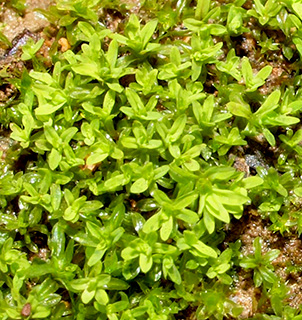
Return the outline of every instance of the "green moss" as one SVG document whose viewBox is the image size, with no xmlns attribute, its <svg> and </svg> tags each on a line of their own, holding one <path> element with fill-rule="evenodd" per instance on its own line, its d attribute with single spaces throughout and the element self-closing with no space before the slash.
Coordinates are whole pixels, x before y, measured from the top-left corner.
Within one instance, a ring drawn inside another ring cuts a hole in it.
<svg viewBox="0 0 302 320">
<path fill-rule="evenodd" d="M 32 61 L 33 69 L 23 73 L 21 79 L 15 81 L 19 94 L 6 107 L 4 116 L 0 116 L 2 126 L 10 125 L 10 137 L 19 144 L 5 155 L 6 164 L 1 167 L 0 194 L 0 311 L 1 319 L 153 319 L 177 319 L 188 310 L 199 319 L 238 318 L 243 308 L 231 299 L 238 270 L 253 269 L 255 287 L 261 287 L 262 297 L 259 302 L 269 301 L 270 306 L 256 319 L 301 319 L 300 310 L 288 306 L 286 281 L 277 275 L 272 264 L 279 254 L 277 249 L 262 254 L 260 238 L 254 240 L 255 254 L 243 258 L 239 242 L 222 245 L 226 234 L 226 225 L 247 214 L 247 206 L 258 209 L 262 216 L 271 220 L 271 229 L 276 232 L 302 233 L 299 211 L 301 198 L 301 130 L 298 125 L 302 108 L 299 70 L 301 66 L 300 4 L 293 1 L 280 2 L 255 0 L 250 7 L 242 1 L 220 3 L 213 1 L 141 1 L 141 12 L 130 14 L 131 4 L 124 2 L 59 0 L 45 15 L 59 28 L 58 35 L 67 39 L 72 48 L 64 53 L 57 49 L 52 56 L 52 66 L 47 69 L 37 54 L 43 42 L 28 42 L 23 48 L 22 59 Z M 233 167 L 235 154 L 258 151 L 255 145 L 264 153 L 264 165 L 256 161 L 249 172 L 240 172 Z M 105 26 L 105 16 L 114 10 L 122 17 L 116 33 Z M 278 82 L 275 77 L 276 68 L 281 68 L 287 80 Z M 253 40 L 249 48 L 243 42 L 248 38 Z M 278 42 L 278 34 L 285 38 L 286 42 Z"/>
</svg>

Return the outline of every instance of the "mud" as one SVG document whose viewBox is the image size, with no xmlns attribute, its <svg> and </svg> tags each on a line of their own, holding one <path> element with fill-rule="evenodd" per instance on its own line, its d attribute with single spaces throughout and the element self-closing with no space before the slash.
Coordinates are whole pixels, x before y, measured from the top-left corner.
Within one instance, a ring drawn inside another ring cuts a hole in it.
<svg viewBox="0 0 302 320">
<path fill-rule="evenodd" d="M 275 233 L 270 230 L 270 222 L 261 218 L 256 210 L 251 209 L 244 214 L 241 219 L 232 221 L 230 228 L 227 232 L 227 236 L 224 243 L 225 247 L 228 247 L 228 244 L 240 240 L 242 244 L 241 248 L 241 252 L 243 256 L 254 254 L 253 242 L 257 236 L 263 239 L 262 252 L 263 254 L 270 250 L 275 249 L 281 250 L 279 256 L 272 263 L 276 273 L 289 288 L 288 297 L 287 299 L 291 307 L 298 308 L 302 303 L 302 280 L 301 276 L 302 264 L 302 240 L 295 234 L 285 234 Z M 252 278 L 253 275 L 252 270 L 246 270 L 239 268 L 233 294 L 229 297 L 234 301 L 244 307 L 244 311 L 241 315 L 241 319 L 245 319 L 251 317 L 258 313 L 265 313 L 271 305 L 263 297 L 260 289 L 255 287 Z"/>
<path fill-rule="evenodd" d="M 51 0 L 40 0 L 42 1 L 34 0 L 28 0 L 26 3 L 26 9 L 23 17 L 17 12 L 11 8 L 4 7 L 0 18 L 1 22 L 4 26 L 2 30 L 3 34 L 11 41 L 16 37 L 24 32 L 25 28 L 31 32 L 34 33 L 40 32 L 44 28 L 50 24 L 45 17 L 34 9 L 47 9 L 53 1 Z"/>
<path fill-rule="evenodd" d="M 45 59 L 45 66 L 50 66 L 49 62 L 50 58 L 48 52 L 52 42 L 43 32 L 43 29 L 49 25 L 49 23 L 43 15 L 36 11 L 36 9 L 46 9 L 54 2 L 51 0 L 28 0 L 26 3 L 26 8 L 23 15 L 10 7 L 6 6 L 1 7 L 0 21 L 3 26 L 2 32 L 8 39 L 12 45 L 10 48 L 4 46 L 0 47 L 0 81 L 0 105 L 5 106 L 10 102 L 17 93 L 17 91 L 13 84 L 11 83 L 10 78 L 19 77 L 22 73 L 25 67 L 31 69 L 31 65 L 21 60 L 21 56 L 22 52 L 21 48 L 26 44 L 29 39 L 36 41 L 43 37 L 45 41 L 40 51 L 40 55 Z"/>
</svg>

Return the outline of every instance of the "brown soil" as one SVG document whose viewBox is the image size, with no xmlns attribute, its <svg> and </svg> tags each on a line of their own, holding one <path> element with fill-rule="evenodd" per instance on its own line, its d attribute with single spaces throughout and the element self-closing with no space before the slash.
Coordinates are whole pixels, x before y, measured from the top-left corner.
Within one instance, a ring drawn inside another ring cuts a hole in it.
<svg viewBox="0 0 302 320">
<path fill-rule="evenodd" d="M 20 34 L 26 29 L 33 33 L 39 32 L 40 31 L 49 24 L 45 17 L 39 13 L 34 10 L 37 9 L 46 9 L 51 4 L 52 0 L 27 0 L 25 13 L 23 17 L 21 16 L 13 9 L 4 7 L 2 11 L 0 19 L 5 26 L 2 31 L 5 36 L 11 41 Z"/>
<path fill-rule="evenodd" d="M 266 30 L 257 25 L 255 18 L 251 18 L 246 26 L 250 31 L 241 35 L 241 36 L 233 38 L 237 56 L 244 56 L 248 57 L 254 72 L 258 72 L 267 65 L 270 65 L 273 69 L 265 84 L 259 89 L 261 94 L 266 95 L 277 89 L 285 82 L 290 82 L 293 74 L 296 69 L 295 63 L 288 61 L 282 53 L 282 45 L 285 41 L 285 36 L 280 29 L 279 31 L 273 30 Z M 261 52 L 261 47 L 258 40 L 253 36 L 256 34 L 266 34 L 267 38 L 273 39 L 274 43 L 279 44 L 279 50 L 273 51 L 268 50 L 265 54 Z"/>
<path fill-rule="evenodd" d="M 268 221 L 261 219 L 256 210 L 249 209 L 240 220 L 233 220 L 228 231 L 224 244 L 227 247 L 229 243 L 232 243 L 239 239 L 242 243 L 241 252 L 244 256 L 254 253 L 253 242 L 256 237 L 262 238 L 263 242 L 262 249 L 263 253 L 273 249 L 280 249 L 280 256 L 271 264 L 274 266 L 276 273 L 290 288 L 288 300 L 291 307 L 298 308 L 302 303 L 302 279 L 299 271 L 302 269 L 302 240 L 295 234 L 286 234 L 282 236 L 278 233 L 274 233 L 270 230 Z M 247 318 L 253 316 L 257 313 L 264 313 L 269 306 L 268 304 L 260 305 L 259 302 L 261 295 L 261 290 L 255 287 L 252 278 L 252 271 L 247 271 L 239 268 L 237 280 L 235 284 L 235 289 L 230 298 L 244 307 L 244 311 L 240 318 Z M 291 270 L 289 266 L 295 266 L 295 270 Z"/>
<path fill-rule="evenodd" d="M 4 27 L 1 31 L 8 39 L 12 44 L 12 48 L 0 47 L 0 69 L 2 73 L 1 78 L 3 79 L 0 85 L 0 105 L 5 106 L 17 92 L 16 88 L 9 82 L 9 78 L 14 77 L 18 77 L 22 72 L 25 66 L 30 69 L 32 67 L 21 60 L 21 47 L 31 38 L 36 41 L 43 37 L 45 41 L 39 53 L 44 58 L 46 67 L 50 65 L 50 58 L 48 54 L 49 50 L 54 39 L 50 39 L 43 33 L 43 29 L 49 25 L 49 24 L 45 17 L 36 11 L 36 9 L 47 9 L 51 4 L 53 0 L 28 0 L 26 3 L 26 9 L 22 17 L 17 11 L 12 8 L 4 6 L 1 7 L 0 21 Z"/>
</svg>

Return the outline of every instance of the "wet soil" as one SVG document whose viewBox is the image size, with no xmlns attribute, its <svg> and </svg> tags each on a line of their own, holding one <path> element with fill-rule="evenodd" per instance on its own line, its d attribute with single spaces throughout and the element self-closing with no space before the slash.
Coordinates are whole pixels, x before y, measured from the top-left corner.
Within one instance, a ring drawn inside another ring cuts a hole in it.
<svg viewBox="0 0 302 320">
<path fill-rule="evenodd" d="M 24 32 L 24 30 L 28 30 L 33 33 L 38 33 L 49 24 L 46 18 L 41 14 L 34 10 L 39 9 L 47 9 L 53 1 L 51 0 L 26 0 L 26 7 L 24 15 L 22 17 L 16 10 L 4 6 L 1 13 L 0 20 L 4 27 L 2 30 L 3 34 L 11 41 L 16 37 Z"/>
<path fill-rule="evenodd" d="M 237 56 L 248 57 L 255 74 L 268 65 L 273 68 L 270 75 L 263 86 L 259 90 L 262 95 L 267 95 L 280 87 L 284 83 L 290 83 L 296 70 L 295 58 L 294 56 L 289 60 L 284 56 L 282 46 L 286 47 L 286 38 L 281 30 L 274 30 L 266 29 L 258 25 L 255 18 L 250 18 L 250 19 L 245 26 L 251 31 L 242 34 L 242 35 L 232 38 L 234 48 L 235 48 Z M 263 43 L 267 41 L 269 38 L 277 46 L 275 50 L 263 49 L 262 47 Z M 292 47 L 287 49 L 296 49 L 292 44 Z"/>
<path fill-rule="evenodd" d="M 282 234 L 278 232 L 274 233 L 270 228 L 270 223 L 269 219 L 263 219 L 256 209 L 247 208 L 241 220 L 233 220 L 226 233 L 225 246 L 240 240 L 242 244 L 241 249 L 241 254 L 245 256 L 254 253 L 253 242 L 257 236 L 263 239 L 263 253 L 273 249 L 279 249 L 280 253 L 277 259 L 272 262 L 276 273 L 289 288 L 287 301 L 291 307 L 298 308 L 302 303 L 302 279 L 301 275 L 302 265 L 302 240 L 295 232 Z M 243 57 L 248 57 L 254 72 L 256 73 L 268 64 L 273 67 L 272 72 L 266 82 L 259 90 L 262 95 L 267 95 L 279 88 L 282 84 L 291 82 L 296 71 L 295 58 L 287 59 L 283 54 L 281 47 L 285 42 L 285 35 L 280 31 L 266 30 L 257 25 L 255 19 L 251 18 L 247 25 L 249 32 L 232 39 L 237 55 Z M 246 270 L 239 268 L 237 274 L 237 278 L 234 291 L 230 297 L 234 301 L 244 307 L 244 312 L 240 315 L 242 319 L 253 317 L 258 313 L 266 313 L 271 306 L 269 302 L 263 295 L 260 289 L 254 286 L 252 270 Z M 260 138 L 250 142 L 246 147 L 237 147 L 233 150 L 234 167 L 238 170 L 244 172 L 247 176 L 255 174 L 255 166 L 267 167 L 274 164 L 278 156 L 273 148 L 270 148 L 264 140 Z M 261 52 L 261 47 L 258 35 L 266 33 L 267 38 L 273 39 L 273 42 L 279 45 L 279 49 L 272 51 Z M 248 10 L 251 6 L 251 2 L 247 1 L 245 5 Z"/>
<path fill-rule="evenodd" d="M 53 0 L 28 0 L 26 3 L 26 7 L 23 13 L 19 12 L 13 8 L 3 5 L 0 8 L 0 22 L 3 27 L 1 31 L 13 45 L 9 48 L 2 44 L 0 47 L 0 105 L 4 107 L 8 104 L 17 93 L 17 90 L 10 80 L 12 78 L 20 76 L 24 68 L 31 69 L 30 63 L 21 60 L 21 47 L 26 44 L 29 39 L 33 39 L 36 43 L 42 37 L 45 41 L 39 53 L 45 60 L 45 65 L 49 67 L 50 58 L 48 54 L 49 49 L 53 41 L 43 33 L 43 29 L 50 25 L 45 17 L 36 10 L 39 9 L 47 9 L 52 4 Z"/>
<path fill-rule="evenodd" d="M 224 246 L 228 247 L 229 243 L 233 243 L 238 240 L 242 242 L 241 251 L 242 255 L 246 256 L 254 253 L 253 242 L 257 236 L 263 240 L 262 249 L 263 254 L 270 250 L 275 249 L 281 250 L 279 256 L 272 263 L 276 273 L 287 285 L 289 289 L 288 296 L 288 302 L 291 307 L 298 308 L 302 303 L 302 280 L 300 272 L 302 269 L 302 241 L 297 234 L 286 233 L 282 235 L 279 233 L 274 233 L 270 228 L 270 224 L 268 220 L 262 219 L 256 209 L 248 209 L 240 220 L 233 220 L 227 231 L 227 235 L 224 242 Z M 242 320 L 253 316 L 257 313 L 265 313 L 270 306 L 268 302 L 262 303 L 265 299 L 262 295 L 261 289 L 255 287 L 252 278 L 252 271 L 246 270 L 239 267 L 234 291 L 230 297 L 234 301 L 244 307 L 244 311 L 241 315 Z"/>
</svg>

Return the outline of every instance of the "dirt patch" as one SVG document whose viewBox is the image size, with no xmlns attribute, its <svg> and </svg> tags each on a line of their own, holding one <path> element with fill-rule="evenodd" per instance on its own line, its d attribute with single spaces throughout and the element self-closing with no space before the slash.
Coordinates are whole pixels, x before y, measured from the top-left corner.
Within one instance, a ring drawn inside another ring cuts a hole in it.
<svg viewBox="0 0 302 320">
<path fill-rule="evenodd" d="M 261 219 L 256 210 L 250 209 L 239 221 L 234 220 L 230 226 L 224 244 L 227 247 L 229 243 L 235 242 L 236 240 L 240 240 L 242 244 L 241 249 L 241 253 L 245 256 L 254 253 L 253 243 L 256 237 L 260 237 L 263 240 L 262 249 L 263 254 L 272 249 L 279 249 L 280 253 L 279 257 L 272 262 L 276 273 L 287 285 L 289 288 L 288 298 L 287 299 L 291 307 L 298 308 L 302 303 L 302 281 L 301 277 L 302 263 L 302 241 L 296 234 L 288 234 L 282 235 L 278 233 L 274 233 L 269 229 L 270 225 L 269 221 Z M 244 307 L 244 311 L 240 317 L 244 319 L 251 317 L 258 313 L 265 313 L 270 305 L 268 300 L 262 305 L 261 298 L 261 290 L 255 287 L 252 278 L 253 274 L 252 270 L 246 270 L 239 268 L 234 292 L 230 297 L 235 302 Z"/>
<path fill-rule="evenodd" d="M 285 82 L 289 83 L 293 77 L 296 67 L 293 59 L 290 61 L 284 56 L 282 47 L 286 45 L 286 38 L 284 34 L 281 30 L 274 30 L 266 29 L 258 24 L 256 19 L 252 17 L 247 23 L 246 26 L 250 31 L 246 32 L 239 36 L 231 38 L 237 55 L 243 57 L 248 57 L 254 73 L 258 73 L 263 68 L 268 65 L 273 68 L 270 75 L 263 86 L 259 88 L 260 94 L 267 95 L 280 87 Z M 261 46 L 268 41 L 267 39 L 271 40 L 275 46 L 275 50 L 265 49 Z M 296 48 L 292 47 L 290 48 L 293 50 Z"/>
<path fill-rule="evenodd" d="M 34 10 L 39 9 L 47 9 L 52 4 L 53 0 L 43 0 L 39 1 L 35 0 L 28 0 L 26 3 L 26 8 L 23 15 L 10 7 L 3 6 L 1 11 L 0 20 L 3 26 L 2 32 L 12 44 L 12 48 L 0 47 L 0 66 L 1 72 L 0 76 L 1 80 L 0 87 L 0 105 L 5 106 L 16 96 L 17 90 L 10 80 L 10 78 L 19 77 L 26 66 L 27 69 L 32 69 L 31 61 L 28 63 L 21 60 L 21 56 L 22 52 L 21 48 L 26 44 L 29 39 L 33 39 L 35 42 L 42 38 L 46 39 L 39 53 L 41 61 L 43 59 L 46 67 L 51 65 L 50 60 L 51 60 L 48 53 L 54 39 L 50 39 L 43 33 L 43 29 L 49 25 L 49 23 L 44 16 Z"/>
<path fill-rule="evenodd" d="M 2 30 L 3 34 L 11 41 L 20 34 L 26 29 L 33 33 L 39 32 L 44 28 L 50 24 L 45 17 L 41 14 L 34 10 L 37 9 L 47 9 L 53 1 L 51 0 L 43 0 L 39 1 L 35 0 L 28 0 L 26 3 L 26 9 L 23 17 L 21 16 L 13 9 L 4 7 L 0 18 L 2 23 L 5 26 Z"/>
</svg>

